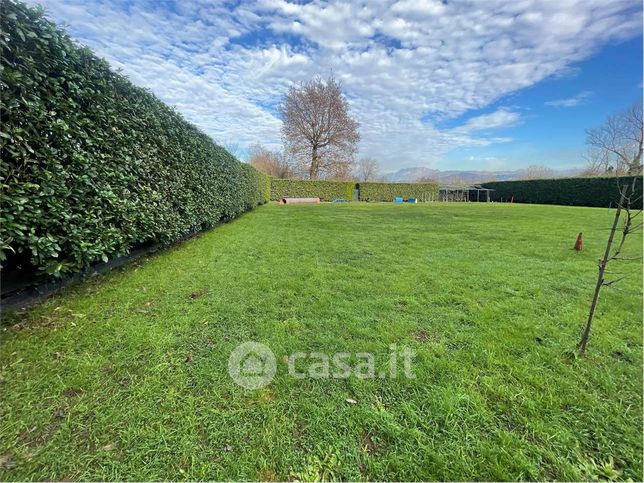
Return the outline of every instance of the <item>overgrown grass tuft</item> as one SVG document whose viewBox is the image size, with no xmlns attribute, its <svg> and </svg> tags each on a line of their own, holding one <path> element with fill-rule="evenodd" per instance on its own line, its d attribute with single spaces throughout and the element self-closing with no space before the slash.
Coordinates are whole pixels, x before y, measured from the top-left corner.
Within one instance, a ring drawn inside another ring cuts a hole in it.
<svg viewBox="0 0 644 483">
<path fill-rule="evenodd" d="M 587 357 L 571 358 L 587 311 L 612 213 L 604 209 L 500 204 L 432 204 L 424 205 L 362 204 L 266 206 L 166 252 L 83 284 L 27 312 L 6 316 L 0 346 L 0 480 L 249 480 L 323 479 L 368 480 L 537 480 L 642 479 L 642 261 L 620 262 L 613 270 L 634 273 L 615 290 L 603 290 Z M 289 377 L 284 356 L 296 352 L 372 352 L 378 361 L 385 361 L 393 343 L 415 349 L 414 378 L 302 380 Z M 269 386 L 252 392 L 237 386 L 227 375 L 227 359 L 234 346 L 250 340 L 267 344 L 278 357 L 277 375 Z M 580 254 L 571 249 L 579 231 L 584 232 L 586 248 Z M 631 239 L 631 255 L 641 253 L 642 238 Z"/>
</svg>

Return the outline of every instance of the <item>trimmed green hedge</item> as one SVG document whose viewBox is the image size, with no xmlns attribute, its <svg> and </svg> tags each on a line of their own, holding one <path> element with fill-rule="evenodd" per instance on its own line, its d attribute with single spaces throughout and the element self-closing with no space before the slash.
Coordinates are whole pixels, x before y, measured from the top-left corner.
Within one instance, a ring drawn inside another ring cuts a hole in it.
<svg viewBox="0 0 644 483">
<path fill-rule="evenodd" d="M 106 261 L 142 244 L 168 243 L 236 216 L 268 200 L 268 177 L 240 162 L 148 91 L 135 86 L 123 76 L 111 71 L 107 62 L 97 57 L 88 49 L 75 45 L 64 31 L 43 17 L 41 8 L 30 8 L 21 3 L 2 0 L 0 47 L 2 51 L 2 70 L 0 76 L 0 113 L 2 120 L 0 173 L 2 185 L 1 199 L 0 240 L 3 258 L 52 274 L 77 271 L 99 260 Z"/>
<path fill-rule="evenodd" d="M 403 199 L 416 198 L 420 201 L 434 201 L 438 199 L 439 191 L 439 185 L 436 183 L 390 183 L 368 182 L 359 182 L 360 198 L 361 201 L 391 201 L 396 197 L 402 197 Z"/>
<path fill-rule="evenodd" d="M 492 201 L 507 201 L 514 196 L 514 202 L 525 203 L 571 205 L 597 207 L 603 207 L 614 206 L 619 199 L 619 194 L 616 177 L 597 177 L 595 178 L 569 178 L 511 181 L 491 182 L 483 183 L 483 187 L 494 189 L 491 195 Z M 634 197 L 640 197 L 636 207 L 642 208 L 642 177 L 637 177 L 638 194 Z M 633 177 L 619 177 L 619 184 L 632 183 Z"/>
<path fill-rule="evenodd" d="M 316 180 L 282 179 L 271 178 L 271 200 L 279 200 L 286 197 L 318 197 L 322 200 L 327 201 L 340 198 L 350 201 L 352 199 L 355 182 Z"/>
</svg>

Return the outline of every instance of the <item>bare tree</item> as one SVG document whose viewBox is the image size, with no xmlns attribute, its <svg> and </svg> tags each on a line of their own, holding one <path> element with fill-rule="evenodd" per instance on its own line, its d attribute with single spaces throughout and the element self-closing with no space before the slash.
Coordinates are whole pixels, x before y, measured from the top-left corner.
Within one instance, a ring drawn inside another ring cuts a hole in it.
<svg viewBox="0 0 644 483">
<path fill-rule="evenodd" d="M 292 176 L 293 174 L 291 167 L 281 152 L 277 151 L 272 151 L 259 144 L 254 144 L 250 149 L 249 163 L 258 170 L 275 177 L 280 178 L 287 178 Z"/>
<path fill-rule="evenodd" d="M 547 179 L 555 177 L 555 172 L 550 168 L 546 166 L 538 165 L 532 165 L 522 171 L 521 175 L 522 179 L 528 179 L 526 180 L 535 179 Z"/>
<path fill-rule="evenodd" d="M 290 88 L 280 104 L 279 111 L 283 120 L 282 135 L 288 153 L 307 168 L 309 178 L 314 179 L 324 176 L 335 177 L 351 171 L 346 168 L 352 164 L 359 140 L 358 123 L 350 117 L 348 103 L 342 95 L 341 85 L 331 76 L 327 81 L 317 78 Z"/>
<path fill-rule="evenodd" d="M 223 147 L 231 154 L 238 159 L 241 157 L 243 151 L 239 143 L 231 141 L 227 141 L 222 144 L 222 148 Z"/>
<path fill-rule="evenodd" d="M 622 112 L 613 115 L 608 118 L 603 126 L 587 131 L 587 143 L 590 147 L 588 156 L 589 160 L 589 171 L 600 174 L 621 175 L 628 174 L 637 175 L 642 173 L 642 158 L 644 142 L 643 131 L 642 101 L 641 99 L 629 108 Z"/>
<path fill-rule="evenodd" d="M 637 191 L 637 183 L 643 182 L 641 177 L 633 177 L 632 181 L 619 187 L 620 196 L 604 253 L 603 257 L 598 261 L 598 276 L 587 320 L 580 340 L 577 346 L 580 356 L 585 353 L 590 335 L 591 328 L 601 289 L 605 286 L 612 287 L 630 274 L 627 274 L 611 281 L 605 281 L 608 264 L 613 261 L 635 259 L 641 259 L 641 257 L 630 258 L 623 257 L 622 253 L 627 237 L 634 232 L 642 229 L 642 222 L 636 223 L 636 218 L 642 214 L 642 210 L 632 210 L 633 206 L 641 202 L 641 197 L 636 197 Z M 621 237 L 617 245 L 613 248 L 614 241 L 620 219 L 624 220 L 621 232 Z"/>
<path fill-rule="evenodd" d="M 378 161 L 372 158 L 365 157 L 360 159 L 357 163 L 357 170 L 356 168 L 357 179 L 360 181 L 373 181 L 377 179 L 379 171 L 379 166 Z"/>
<path fill-rule="evenodd" d="M 332 166 L 328 171 L 326 176 L 328 179 L 342 181 L 355 180 L 353 173 L 355 167 L 355 163 L 352 159 L 342 163 L 337 163 Z"/>
<path fill-rule="evenodd" d="M 586 167 L 578 174 L 578 177 L 598 177 L 605 176 L 607 173 L 599 168 L 600 167 L 588 162 Z"/>
</svg>

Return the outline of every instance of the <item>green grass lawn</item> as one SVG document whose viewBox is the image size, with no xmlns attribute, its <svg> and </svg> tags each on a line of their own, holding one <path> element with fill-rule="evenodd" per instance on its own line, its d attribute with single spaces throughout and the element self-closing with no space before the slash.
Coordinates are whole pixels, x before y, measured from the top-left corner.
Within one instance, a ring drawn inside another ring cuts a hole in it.
<svg viewBox="0 0 644 483">
<path fill-rule="evenodd" d="M 22 314 L 5 314 L 0 351 L 0 479 L 183 480 L 312 479 L 389 480 L 642 479 L 642 260 L 616 263 L 613 272 L 634 272 L 615 289 L 603 290 L 586 358 L 571 357 L 586 315 L 613 213 L 605 209 L 497 204 L 432 204 L 425 205 L 361 204 L 325 204 L 314 206 L 267 206 L 155 256 L 79 285 Z M 415 350 L 414 378 L 295 379 L 288 374 L 285 355 L 307 352 L 373 352 L 379 371 L 388 361 L 390 343 Z M 277 356 L 277 373 L 271 385 L 251 392 L 235 384 L 228 375 L 228 355 L 240 342 L 257 341 L 268 345 Z M 585 232 L 585 249 L 580 254 L 571 249 L 579 231 Z M 629 255 L 641 254 L 642 236 L 631 238 Z"/>
</svg>

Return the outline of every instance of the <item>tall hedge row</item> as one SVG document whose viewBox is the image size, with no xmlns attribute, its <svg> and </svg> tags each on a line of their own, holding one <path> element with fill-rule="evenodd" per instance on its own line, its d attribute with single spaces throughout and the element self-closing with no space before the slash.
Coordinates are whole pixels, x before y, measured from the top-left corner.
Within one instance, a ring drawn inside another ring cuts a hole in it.
<svg viewBox="0 0 644 483">
<path fill-rule="evenodd" d="M 494 189 L 491 195 L 493 201 L 507 201 L 513 198 L 514 202 L 527 203 L 569 205 L 597 207 L 603 207 L 614 206 L 619 197 L 618 184 L 631 183 L 634 177 L 598 177 L 594 178 L 570 178 L 491 182 L 483 183 L 484 187 Z M 642 177 L 636 177 L 638 192 L 635 198 L 639 197 L 638 208 L 642 208 Z"/>
<path fill-rule="evenodd" d="M 1 196 L 0 241 L 2 257 L 19 258 L 33 267 L 51 274 L 76 271 L 96 261 L 107 260 L 141 244 L 171 242 L 191 232 L 213 226 L 221 220 L 234 217 L 268 200 L 268 178 L 251 167 L 240 162 L 148 91 L 135 86 L 87 49 L 75 45 L 65 32 L 43 17 L 42 10 L 12 1 L 2 0 L 1 32 L 2 69 L 0 75 L 1 156 L 0 173 L 2 188 Z"/>
<path fill-rule="evenodd" d="M 391 183 L 369 182 L 359 182 L 360 198 L 361 201 L 391 201 L 397 197 L 401 197 L 405 199 L 412 198 L 416 198 L 422 201 L 434 201 L 438 199 L 439 191 L 439 187 L 438 183 Z"/>
<path fill-rule="evenodd" d="M 282 179 L 272 178 L 270 187 L 272 200 L 279 200 L 286 197 L 318 197 L 322 200 L 327 201 L 340 198 L 348 200 L 352 199 L 355 182 L 315 180 Z"/>
</svg>

